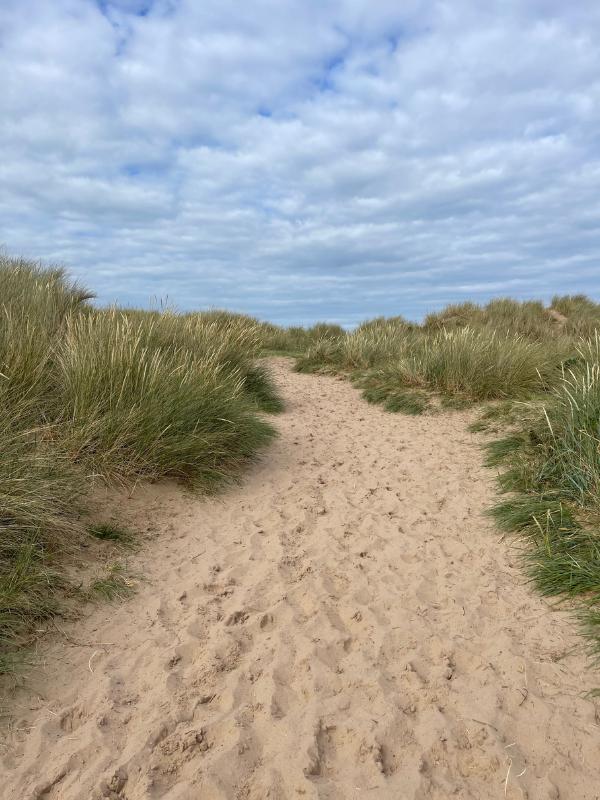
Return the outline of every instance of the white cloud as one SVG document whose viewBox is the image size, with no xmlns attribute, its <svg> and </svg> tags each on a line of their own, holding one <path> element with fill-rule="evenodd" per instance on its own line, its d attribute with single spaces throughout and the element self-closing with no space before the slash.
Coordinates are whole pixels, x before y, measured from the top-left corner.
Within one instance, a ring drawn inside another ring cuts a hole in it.
<svg viewBox="0 0 600 800">
<path fill-rule="evenodd" d="M 413 317 L 451 300 L 510 294 L 527 297 L 579 291 L 600 295 L 599 185 L 600 11 L 590 0 L 572 6 L 552 0 L 512 0 L 499 6 L 456 0 L 444 2 L 289 1 L 177 0 L 5 0 L 0 9 L 0 69 L 5 84 L 0 97 L 0 239 L 11 252 L 63 262 L 106 300 L 142 303 L 165 293 L 183 308 L 227 305 L 279 320 L 296 322 L 328 317 L 351 323 L 367 315 L 401 312 Z"/>
</svg>

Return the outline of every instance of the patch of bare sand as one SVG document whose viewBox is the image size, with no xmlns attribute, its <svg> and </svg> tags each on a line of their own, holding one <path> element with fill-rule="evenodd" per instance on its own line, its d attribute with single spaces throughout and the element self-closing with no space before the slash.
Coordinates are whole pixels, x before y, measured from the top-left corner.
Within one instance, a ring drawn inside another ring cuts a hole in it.
<svg viewBox="0 0 600 800">
<path fill-rule="evenodd" d="M 46 647 L 45 667 L 14 699 L 17 716 L 3 751 L 2 797 L 18 800 L 82 800 L 95 797 L 183 800 L 322 798 L 328 800 L 363 798 L 511 798 L 589 800 L 600 797 L 600 724 L 595 703 L 581 696 L 593 683 L 569 619 L 526 589 L 509 544 L 501 540 L 481 514 L 493 498 L 492 476 L 481 467 L 481 455 L 461 413 L 411 419 L 366 406 L 349 383 L 292 373 L 285 359 L 273 363 L 289 406 L 276 423 L 282 436 L 242 485 L 217 499 L 197 500 L 167 487 L 144 489 L 131 500 L 129 512 L 158 531 L 136 559 L 147 579 L 134 599 L 118 607 L 100 606 Z"/>
</svg>

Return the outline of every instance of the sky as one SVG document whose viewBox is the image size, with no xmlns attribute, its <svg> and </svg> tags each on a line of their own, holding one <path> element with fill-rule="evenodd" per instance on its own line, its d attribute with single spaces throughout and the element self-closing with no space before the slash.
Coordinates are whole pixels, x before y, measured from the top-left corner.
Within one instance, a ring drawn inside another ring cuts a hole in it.
<svg viewBox="0 0 600 800">
<path fill-rule="evenodd" d="M 554 293 L 586 293 L 600 300 L 600 5 L 596 0 L 376 0 L 0 0 L 0 245 L 6 253 L 63 265 L 98 296 L 98 302 L 147 307 L 165 301 L 182 310 L 226 307 L 285 324 L 309 324 L 324 318 L 350 327 L 366 317 L 402 314 L 414 320 L 448 303 L 504 296 L 549 300 Z"/>
</svg>

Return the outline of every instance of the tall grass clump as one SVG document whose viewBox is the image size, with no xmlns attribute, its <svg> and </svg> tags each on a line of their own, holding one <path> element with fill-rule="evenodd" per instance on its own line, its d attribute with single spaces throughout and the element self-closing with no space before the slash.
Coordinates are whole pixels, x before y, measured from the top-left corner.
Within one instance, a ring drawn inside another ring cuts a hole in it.
<svg viewBox="0 0 600 800">
<path fill-rule="evenodd" d="M 510 298 L 497 298 L 482 306 L 468 302 L 449 306 L 441 311 L 427 315 L 423 326 L 424 330 L 431 332 L 443 330 L 449 331 L 464 328 L 495 330 L 500 333 L 517 335 L 537 341 L 545 341 L 551 338 L 559 338 L 569 335 L 580 335 L 585 330 L 591 330 L 587 326 L 594 315 L 597 324 L 600 320 L 600 307 L 584 297 L 568 298 L 555 297 L 548 308 L 538 301 L 517 301 Z"/>
<path fill-rule="evenodd" d="M 334 336 L 322 336 L 308 346 L 305 352 L 297 359 L 296 366 L 298 371 L 303 372 L 364 370 L 382 364 L 405 350 L 406 346 L 405 337 L 412 328 L 401 318 L 384 319 L 384 317 L 361 324 L 355 331 Z"/>
<path fill-rule="evenodd" d="M 100 310 L 89 305 L 90 294 L 69 279 L 64 271 L 2 256 L 0 260 L 0 555 L 0 673 L 15 669 L 20 649 L 34 638 L 42 621 L 60 611 L 67 583 L 65 564 L 78 551 L 90 525 L 84 523 L 91 481 L 134 483 L 143 478 L 173 477 L 197 489 L 211 490 L 238 477 L 241 468 L 269 442 L 274 432 L 259 412 L 280 409 L 282 404 L 267 369 L 256 360 L 261 350 L 261 325 L 256 320 L 227 312 L 179 315 L 172 311 Z"/>
<path fill-rule="evenodd" d="M 143 344 L 151 349 L 165 351 L 187 350 L 196 357 L 202 358 L 208 353 L 221 364 L 224 370 L 243 378 L 243 390 L 260 410 L 272 412 L 282 411 L 282 403 L 268 370 L 257 360 L 262 355 L 266 324 L 245 315 L 218 310 L 196 313 L 180 314 L 168 309 L 161 313 L 119 309 L 120 317 L 138 325 Z"/>
<path fill-rule="evenodd" d="M 0 673 L 11 671 L 16 662 L 15 651 L 30 642 L 32 632 L 39 623 L 55 613 L 60 604 L 59 596 L 64 580 L 55 566 L 55 557 L 72 552 L 81 536 L 81 526 L 77 512 L 82 493 L 82 477 L 61 453 L 42 442 L 45 436 L 51 437 L 52 432 L 28 427 L 4 408 L 0 414 L 0 446 L 2 450 L 0 461 Z"/>
<path fill-rule="evenodd" d="M 281 327 L 266 323 L 261 323 L 261 340 L 263 352 L 269 354 L 291 355 L 299 358 L 309 347 L 322 340 L 334 341 L 344 337 L 345 331 L 339 324 L 320 322 L 308 328 L 304 328 L 299 326 Z"/>
<path fill-rule="evenodd" d="M 270 426 L 256 415 L 245 394 L 246 375 L 239 365 L 224 361 L 219 344 L 197 351 L 182 346 L 158 347 L 155 342 L 155 321 L 132 321 L 115 311 L 70 319 L 55 359 L 61 387 L 60 398 L 64 415 L 64 436 L 73 458 L 95 474 L 112 479 L 126 480 L 134 476 L 180 478 L 191 484 L 206 487 L 218 483 L 236 473 L 244 462 L 269 441 L 272 434 Z"/>
<path fill-rule="evenodd" d="M 267 368 L 257 360 L 263 354 L 266 332 L 271 326 L 244 315 L 221 312 L 206 312 L 201 314 L 191 316 L 191 350 L 198 355 L 211 354 L 236 378 L 241 377 L 243 390 L 247 397 L 255 403 L 259 410 L 274 413 L 283 411 L 283 404 Z"/>
<path fill-rule="evenodd" d="M 29 642 L 33 628 L 57 610 L 62 579 L 48 554 L 72 550 L 80 533 L 77 511 L 82 489 L 80 474 L 56 442 L 61 437 L 56 421 L 57 385 L 54 363 L 54 345 L 60 337 L 68 316 L 83 310 L 89 295 L 67 279 L 62 270 L 45 270 L 35 264 L 0 256 L 0 447 L 2 454 L 0 461 L 0 673 L 9 671 L 15 667 L 15 650 Z"/>
<path fill-rule="evenodd" d="M 462 395 L 474 401 L 525 397 L 548 386 L 557 367 L 557 359 L 554 352 L 543 345 L 518 336 L 490 331 L 466 328 L 456 331 L 444 332 L 424 341 L 423 347 L 417 351 L 416 356 L 421 364 L 426 381 L 434 389 L 448 395 Z"/>
<path fill-rule="evenodd" d="M 524 556 L 531 578 L 544 595 L 577 599 L 586 635 L 590 638 L 595 652 L 600 656 L 600 538 L 597 533 L 600 522 L 600 339 L 597 332 L 593 338 L 581 342 L 577 348 L 578 360 L 573 367 L 565 370 L 534 418 L 530 418 L 526 428 L 516 427 L 506 439 L 490 444 L 493 462 L 502 465 L 501 487 L 511 495 L 497 505 L 491 512 L 503 529 L 517 532 L 527 537 L 529 544 Z"/>
<path fill-rule="evenodd" d="M 560 315 L 560 323 L 566 335 L 584 338 L 593 338 L 596 330 L 600 328 L 600 304 L 593 301 L 585 295 L 554 296 L 551 303 L 551 308 Z"/>
<path fill-rule="evenodd" d="M 510 398 L 525 398 L 548 387 L 557 374 L 564 357 L 563 348 L 519 335 L 482 328 L 459 327 L 428 331 L 396 321 L 387 323 L 378 321 L 375 325 L 362 326 L 338 340 L 323 339 L 311 346 L 297 362 L 298 371 L 313 371 L 346 372 L 365 389 L 367 399 L 379 398 L 391 410 L 395 405 L 400 411 L 403 403 L 392 401 L 410 389 L 424 390 L 465 403 Z"/>
</svg>

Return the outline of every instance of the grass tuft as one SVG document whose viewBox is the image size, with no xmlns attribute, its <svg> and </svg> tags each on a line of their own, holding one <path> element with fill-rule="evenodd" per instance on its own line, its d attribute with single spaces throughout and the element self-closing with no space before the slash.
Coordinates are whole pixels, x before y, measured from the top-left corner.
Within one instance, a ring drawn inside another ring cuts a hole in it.
<svg viewBox="0 0 600 800">
<path fill-rule="evenodd" d="M 90 599 L 102 599 L 108 601 L 121 601 L 126 599 L 135 593 L 135 582 L 124 566 L 117 562 L 109 566 L 107 574 L 95 580 L 89 587 L 87 594 Z"/>
<path fill-rule="evenodd" d="M 408 390 L 404 392 L 398 392 L 392 395 L 388 396 L 384 403 L 384 407 L 387 411 L 394 412 L 398 412 L 410 415 L 419 415 L 425 412 L 429 407 L 429 400 L 426 394 L 422 392 Z"/>
<path fill-rule="evenodd" d="M 523 434 L 511 434 L 500 439 L 489 442 L 485 447 L 487 454 L 485 462 L 488 467 L 497 466 L 505 462 L 508 457 L 514 452 L 519 450 L 523 446 L 524 440 Z"/>
<path fill-rule="evenodd" d="M 246 372 L 244 376 L 245 389 L 255 400 L 259 410 L 269 413 L 281 413 L 284 409 L 284 404 L 267 368 L 263 365 L 257 364 L 253 364 Z"/>
<path fill-rule="evenodd" d="M 88 527 L 88 531 L 93 537 L 102 541 L 110 541 L 125 545 L 131 545 L 135 539 L 134 535 L 126 529 L 116 525 L 107 523 L 93 525 Z"/>
<path fill-rule="evenodd" d="M 590 642 L 590 651 L 597 657 L 600 651 L 600 542 L 597 532 L 600 517 L 600 340 L 596 333 L 593 338 L 577 344 L 577 362 L 563 372 L 547 395 L 545 403 L 527 408 L 520 425 L 517 419 L 512 419 L 513 434 L 488 445 L 488 464 L 503 464 L 504 470 L 499 479 L 501 488 L 515 493 L 491 511 L 498 525 L 504 531 L 514 531 L 527 537 L 528 544 L 523 557 L 527 571 L 536 587 L 543 595 L 569 599 L 576 602 L 583 632 Z"/>
</svg>

